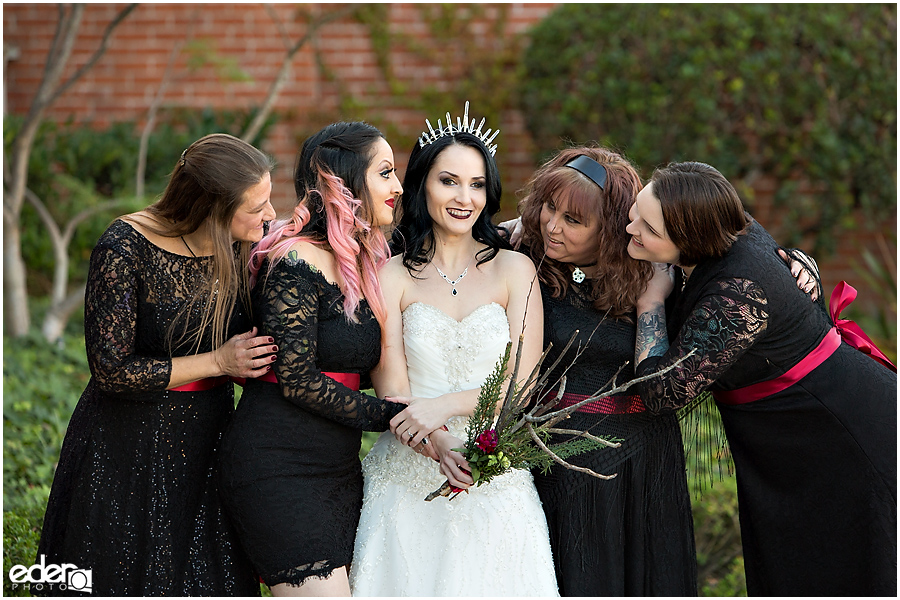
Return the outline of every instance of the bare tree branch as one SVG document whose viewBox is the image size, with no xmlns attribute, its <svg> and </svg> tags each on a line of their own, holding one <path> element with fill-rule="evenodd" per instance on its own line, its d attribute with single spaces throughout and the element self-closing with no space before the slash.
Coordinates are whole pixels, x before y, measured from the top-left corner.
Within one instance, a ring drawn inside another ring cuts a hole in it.
<svg viewBox="0 0 900 600">
<path fill-rule="evenodd" d="M 621 447 L 621 443 L 616 442 L 612 442 L 584 431 L 570 429 L 548 428 L 546 431 L 559 434 L 569 434 L 574 436 L 583 437 L 612 448 L 617 448 Z"/>
<path fill-rule="evenodd" d="M 119 25 L 138 5 L 135 3 L 127 6 L 109 23 L 101 39 L 100 45 L 90 59 L 80 68 L 64 83 L 60 86 L 52 96 L 48 102 L 52 102 L 76 82 L 99 61 L 107 49 L 109 41 L 114 31 Z"/>
<path fill-rule="evenodd" d="M 538 447 L 553 459 L 553 461 L 563 466 L 568 469 L 588 474 L 597 478 L 607 480 L 615 478 L 617 474 L 607 475 L 599 474 L 590 469 L 570 464 L 561 458 L 542 442 L 536 433 L 531 423 L 527 423 L 527 428 L 533 440 Z"/>
<path fill-rule="evenodd" d="M 355 7 L 351 5 L 341 9 L 330 12 L 318 18 L 308 25 L 306 32 L 288 51 L 267 96 L 259 110 L 241 137 L 241 139 L 249 143 L 257 137 L 272 110 L 277 99 L 282 89 L 289 80 L 292 61 L 299 50 L 316 34 L 319 29 L 328 23 L 348 15 L 354 11 Z"/>
<path fill-rule="evenodd" d="M 169 59 L 160 84 L 148 110 L 147 121 L 142 131 L 139 144 L 139 152 L 136 177 L 135 191 L 136 197 L 143 197 L 145 184 L 147 155 L 150 135 L 155 125 L 158 110 L 170 81 L 174 64 L 184 45 L 183 41 L 174 45 L 170 53 Z M 191 37 L 189 31 L 187 37 Z"/>
</svg>

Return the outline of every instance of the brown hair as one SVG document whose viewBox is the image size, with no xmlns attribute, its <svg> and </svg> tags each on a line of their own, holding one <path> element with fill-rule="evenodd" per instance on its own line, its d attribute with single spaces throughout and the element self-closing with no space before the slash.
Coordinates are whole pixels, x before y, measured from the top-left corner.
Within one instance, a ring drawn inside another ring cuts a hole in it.
<svg viewBox="0 0 900 600">
<path fill-rule="evenodd" d="M 679 263 L 685 266 L 695 265 L 705 258 L 717 258 L 723 256 L 750 222 L 736 190 L 721 173 L 708 164 L 697 162 L 672 163 L 655 171 L 651 177 L 652 191 L 660 202 L 667 235 L 680 251 Z"/>
<path fill-rule="evenodd" d="M 565 199 L 572 213 L 596 220 L 599 224 L 598 239 L 597 274 L 593 282 L 592 296 L 594 308 L 620 318 L 629 316 L 652 274 L 652 265 L 644 261 L 635 261 L 627 255 L 627 247 L 630 237 L 624 230 L 629 221 L 628 214 L 636 195 L 642 187 L 638 174 L 629 161 L 617 153 L 601 147 L 576 147 L 563 150 L 539 168 L 523 190 L 524 197 L 519 204 L 523 228 L 522 247 L 537 265 L 539 278 L 552 290 L 553 297 L 565 297 L 571 281 L 571 269 L 568 265 L 544 257 L 545 251 L 540 224 L 540 215 L 543 205 L 551 199 Z M 564 165 L 581 155 L 594 159 L 606 169 L 607 179 L 603 189 L 578 171 Z"/>
<path fill-rule="evenodd" d="M 184 318 L 198 303 L 203 302 L 201 323 L 195 331 L 188 331 L 188 319 L 183 319 L 183 329 L 178 338 L 179 342 L 193 336 L 197 352 L 202 332 L 211 324 L 213 349 L 224 344 L 228 324 L 239 296 L 249 308 L 249 280 L 248 265 L 251 242 L 241 241 L 235 251 L 231 230 L 231 223 L 236 212 L 245 200 L 244 195 L 249 188 L 260 183 L 264 176 L 274 170 L 274 161 L 267 155 L 246 142 L 227 134 L 218 133 L 205 136 L 191 144 L 181 155 L 159 200 L 144 210 L 158 221 L 153 225 L 142 223 L 155 233 L 168 237 L 177 237 L 192 233 L 207 221 L 213 244 L 213 258 L 206 276 L 205 287 L 195 293 L 179 316 Z M 176 318 L 168 331 L 168 341 L 172 348 L 176 325 L 181 319 Z"/>
</svg>

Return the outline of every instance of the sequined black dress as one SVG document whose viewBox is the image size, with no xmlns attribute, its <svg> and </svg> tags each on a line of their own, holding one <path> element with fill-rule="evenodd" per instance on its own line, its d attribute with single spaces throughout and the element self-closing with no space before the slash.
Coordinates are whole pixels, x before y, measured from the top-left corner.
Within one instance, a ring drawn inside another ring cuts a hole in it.
<svg viewBox="0 0 900 600">
<path fill-rule="evenodd" d="M 591 404 L 576 412 L 559 426 L 625 439 L 621 449 L 601 449 L 569 459 L 572 463 L 606 474 L 617 473 L 613 480 L 602 480 L 555 465 L 547 476 L 534 471 L 535 482 L 547 517 L 559 589 L 562 596 L 693 596 L 697 594 L 697 571 L 693 527 L 680 429 L 675 415 L 651 416 L 630 390 L 614 399 Z M 544 364 L 552 365 L 576 329 L 580 336 L 549 380 L 554 383 L 572 360 L 579 344 L 587 348 L 567 373 L 565 402 L 573 403 L 607 386 L 619 368 L 628 363 L 618 377 L 618 384 L 633 378 L 635 323 L 606 317 L 592 306 L 586 295 L 592 280 L 586 280 L 581 284 L 572 284 L 565 298 L 553 298 L 545 285 L 541 286 L 544 306 L 545 342 L 554 345 Z"/>
<path fill-rule="evenodd" d="M 350 323 L 343 314 L 343 298 L 340 289 L 309 264 L 288 254 L 255 287 L 252 295 L 254 314 L 261 333 L 273 336 L 279 349 L 274 371 L 279 383 L 261 381 L 247 382 L 233 423 L 225 435 L 221 463 L 223 495 L 245 548 L 266 584 L 271 586 L 282 583 L 298 584 L 310 577 L 326 577 L 333 569 L 350 564 L 362 502 L 363 481 L 359 456 L 362 430 L 385 431 L 391 418 L 405 407 L 352 390 L 328 377 L 323 372 L 367 374 L 380 359 L 380 326 L 364 300 L 357 311 L 358 323 Z M 260 271 L 263 275 L 268 268 L 267 262 Z"/>
<path fill-rule="evenodd" d="M 856 596 L 896 596 L 896 374 L 843 342 L 831 356 L 794 385 L 762 399 L 741 405 L 717 403 L 734 459 L 737 478 L 741 531 L 749 595 Z M 811 352 L 833 326 L 823 304 L 814 304 L 800 291 L 776 253 L 777 243 L 755 222 L 722 259 L 705 261 L 696 266 L 674 305 L 668 321 L 670 346 L 665 356 L 646 359 L 638 367 L 639 374 L 667 366 L 694 348 L 700 351 L 666 376 L 641 386 L 641 395 L 649 409 L 664 411 L 680 406 L 705 389 L 733 390 L 779 377 Z"/>
<path fill-rule="evenodd" d="M 94 595 L 208 595 L 259 595 L 258 581 L 219 502 L 214 469 L 221 434 L 235 410 L 231 382 L 205 391 L 187 392 L 165 391 L 172 370 L 165 336 L 169 324 L 193 292 L 210 259 L 180 256 L 158 248 L 123 221 L 116 221 L 104 232 L 92 254 L 85 301 L 86 348 L 92 376 L 69 422 L 47 508 L 39 548 L 48 564 L 68 563 L 91 571 Z M 249 330 L 249 321 L 242 315 L 235 319 L 229 336 Z M 174 356 L 191 354 L 189 347 L 175 349 Z M 201 352 L 210 350 L 209 336 L 203 337 Z M 60 589 L 47 590 L 52 595 L 68 593 Z"/>
</svg>

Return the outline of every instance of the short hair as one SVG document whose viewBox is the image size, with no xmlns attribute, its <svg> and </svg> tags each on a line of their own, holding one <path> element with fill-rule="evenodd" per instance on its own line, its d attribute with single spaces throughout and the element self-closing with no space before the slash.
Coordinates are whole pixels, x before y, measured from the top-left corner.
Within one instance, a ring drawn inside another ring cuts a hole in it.
<svg viewBox="0 0 900 600">
<path fill-rule="evenodd" d="M 684 265 L 697 265 L 701 260 L 722 257 L 751 222 L 734 187 L 719 171 L 707 164 L 699 162 L 672 163 L 655 171 L 651 177 L 652 191 L 660 202 L 667 235 L 680 251 L 680 263 Z"/>
</svg>

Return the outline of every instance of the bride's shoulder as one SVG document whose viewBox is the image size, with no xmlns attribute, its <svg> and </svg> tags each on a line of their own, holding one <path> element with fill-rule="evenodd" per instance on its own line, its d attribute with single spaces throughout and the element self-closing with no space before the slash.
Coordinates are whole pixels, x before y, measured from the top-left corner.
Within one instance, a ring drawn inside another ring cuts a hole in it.
<svg viewBox="0 0 900 600">
<path fill-rule="evenodd" d="M 503 272 L 509 275 L 517 278 L 522 277 L 526 277 L 530 280 L 535 273 L 535 268 L 533 263 L 530 258 L 526 255 L 516 251 L 501 249 L 495 258 L 497 262 L 497 267 Z"/>
</svg>

